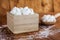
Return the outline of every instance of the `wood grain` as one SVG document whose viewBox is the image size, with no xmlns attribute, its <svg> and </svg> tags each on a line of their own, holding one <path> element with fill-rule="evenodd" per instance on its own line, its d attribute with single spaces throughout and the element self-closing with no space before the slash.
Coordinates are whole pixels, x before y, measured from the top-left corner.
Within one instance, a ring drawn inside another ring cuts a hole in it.
<svg viewBox="0 0 60 40">
<path fill-rule="evenodd" d="M 60 12 L 60 0 L 54 0 L 54 11 L 56 12 Z"/>
<path fill-rule="evenodd" d="M 44 9 L 44 13 L 51 12 L 53 10 L 52 7 L 52 0 L 41 0 L 43 1 Z"/>
</svg>

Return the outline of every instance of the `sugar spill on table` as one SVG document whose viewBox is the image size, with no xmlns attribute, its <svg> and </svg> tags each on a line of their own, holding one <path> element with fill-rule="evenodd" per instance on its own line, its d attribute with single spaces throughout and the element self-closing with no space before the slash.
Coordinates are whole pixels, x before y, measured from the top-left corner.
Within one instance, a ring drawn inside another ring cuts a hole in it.
<svg viewBox="0 0 60 40">
<path fill-rule="evenodd" d="M 54 27 L 51 26 L 50 27 L 45 30 L 45 29 L 42 31 L 40 31 L 34 34 L 35 35 L 31 35 L 27 36 L 26 40 L 27 39 L 29 39 L 40 38 L 40 39 L 47 38 L 50 36 L 57 34 L 59 31 L 60 33 L 60 29 L 56 30 L 54 30 L 50 29 Z M 22 36 L 24 37 L 20 37 L 22 38 L 26 37 L 26 36 Z"/>
<path fill-rule="evenodd" d="M 7 27 L 7 25 L 2 25 L 2 27 Z"/>
<path fill-rule="evenodd" d="M 40 39 L 42 40 L 46 38 L 46 40 L 48 40 L 49 36 L 54 36 L 56 34 L 60 32 L 60 29 L 56 29 L 56 28 L 54 29 L 54 27 L 50 26 L 47 28 L 47 26 L 45 26 L 46 28 L 44 28 L 42 25 L 41 27 L 43 27 L 42 30 L 39 30 L 38 32 L 35 32 L 34 34 L 33 33 L 29 35 L 24 35 L 24 36 L 22 36 L 20 35 L 20 37 L 19 38 L 14 38 L 14 40 L 35 40 L 35 39 Z M 0 36 L 2 36 L 0 37 L 1 40 L 12 40 L 13 39 L 11 36 L 13 35 L 7 36 L 8 33 L 6 34 L 5 32 L 2 32 L 0 33 Z M 45 30 L 45 29 L 49 29 L 49 30 Z M 3 35 L 1 35 L 1 33 L 2 33 Z M 51 28 L 50 27 L 51 27 Z M 50 28 L 50 29 L 49 28 Z M 4 29 L 5 30 L 5 29 Z M 54 29 L 54 30 L 53 29 Z M 2 37 L 2 38 L 1 38 Z"/>
</svg>

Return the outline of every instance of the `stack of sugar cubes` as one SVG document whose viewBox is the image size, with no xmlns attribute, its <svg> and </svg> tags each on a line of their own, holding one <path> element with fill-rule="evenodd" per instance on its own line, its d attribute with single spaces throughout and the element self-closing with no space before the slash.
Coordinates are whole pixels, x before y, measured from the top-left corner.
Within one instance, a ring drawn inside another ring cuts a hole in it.
<svg viewBox="0 0 60 40">
<path fill-rule="evenodd" d="M 59 18 L 60 17 L 60 13 L 56 13 L 55 15 L 51 15 L 47 14 L 49 15 L 44 15 L 41 20 L 44 24 L 48 25 L 56 23 L 58 17 Z"/>
<path fill-rule="evenodd" d="M 21 8 L 15 7 L 8 13 L 7 14 L 7 25 L 10 30 L 15 34 L 23 33 L 28 32 L 37 31 L 38 29 L 39 24 L 38 26 L 39 23 L 39 15 L 34 12 L 32 8 L 24 7 L 25 8 L 19 7 Z"/>
<path fill-rule="evenodd" d="M 49 24 L 53 24 L 57 21 L 56 20 L 55 16 L 51 15 L 44 15 L 42 18 L 42 22 L 48 25 Z"/>
<path fill-rule="evenodd" d="M 32 14 L 30 15 L 34 14 L 34 12 L 32 8 L 24 7 L 25 8 L 19 7 L 21 8 L 15 7 L 9 12 L 15 15 L 27 15 Z"/>
</svg>

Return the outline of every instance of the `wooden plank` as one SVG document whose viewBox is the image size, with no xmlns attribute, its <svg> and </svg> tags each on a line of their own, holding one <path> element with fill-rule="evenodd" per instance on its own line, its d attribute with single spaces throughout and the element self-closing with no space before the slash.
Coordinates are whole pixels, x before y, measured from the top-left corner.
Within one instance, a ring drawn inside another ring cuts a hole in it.
<svg viewBox="0 0 60 40">
<path fill-rule="evenodd" d="M 20 8 L 20 7 L 24 7 L 25 3 L 25 0 L 19 0 L 16 5 L 16 6 Z"/>
<path fill-rule="evenodd" d="M 11 11 L 12 9 L 12 8 L 16 6 L 17 1 L 15 0 L 9 0 L 9 6 Z"/>
<path fill-rule="evenodd" d="M 56 12 L 60 12 L 60 0 L 54 0 L 54 11 Z"/>
<path fill-rule="evenodd" d="M 43 11 L 42 2 L 42 0 L 37 0 L 39 1 L 35 0 L 34 0 L 34 4 L 33 2 L 35 12 L 40 13 L 44 12 Z"/>
<path fill-rule="evenodd" d="M 1 3 L 1 7 L 7 10 L 9 10 L 9 4 L 8 0 L 2 0 Z"/>
<path fill-rule="evenodd" d="M 53 10 L 52 5 L 52 0 L 42 0 L 43 2 L 44 9 L 44 13 L 52 12 L 50 11 Z"/>
</svg>

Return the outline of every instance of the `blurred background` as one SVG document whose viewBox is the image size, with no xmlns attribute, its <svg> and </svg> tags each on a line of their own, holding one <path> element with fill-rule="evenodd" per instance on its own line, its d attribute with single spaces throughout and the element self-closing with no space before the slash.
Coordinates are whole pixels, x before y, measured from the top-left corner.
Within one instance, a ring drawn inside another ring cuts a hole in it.
<svg viewBox="0 0 60 40">
<path fill-rule="evenodd" d="M 34 11 L 40 15 L 40 17 L 44 15 L 45 14 L 53 14 L 53 15 L 59 12 L 60 12 L 60 0 L 0 0 L 0 25 L 4 25 L 7 24 L 7 17 L 6 19 L 7 12 L 9 12 L 12 8 L 16 6 L 19 7 L 23 7 L 27 6 L 34 9 Z M 59 23 L 60 21 L 59 22 L 60 19 L 58 19 L 58 21 Z"/>
</svg>

